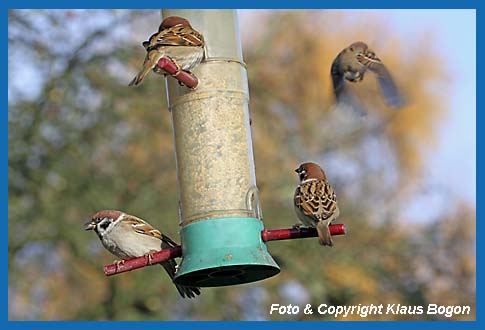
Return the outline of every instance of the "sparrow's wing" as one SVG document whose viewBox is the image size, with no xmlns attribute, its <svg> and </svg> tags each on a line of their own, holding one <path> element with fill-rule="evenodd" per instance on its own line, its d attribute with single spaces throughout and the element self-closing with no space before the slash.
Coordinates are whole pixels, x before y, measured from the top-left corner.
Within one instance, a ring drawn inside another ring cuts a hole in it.
<svg viewBox="0 0 485 330">
<path fill-rule="evenodd" d="M 185 46 L 204 47 L 204 40 L 201 34 L 190 27 L 185 25 L 179 24 L 156 33 L 151 36 L 148 41 L 143 43 L 143 46 L 148 50 L 153 47 L 162 45 L 167 46 Z"/>
<path fill-rule="evenodd" d="M 151 236 L 159 239 L 166 243 L 171 247 L 179 245 L 167 236 L 163 234 L 158 230 L 153 227 L 148 223 L 141 219 L 134 216 L 130 216 L 125 218 L 126 224 L 131 225 L 135 232 L 145 235 Z"/>
<path fill-rule="evenodd" d="M 338 101 L 345 88 L 345 80 L 343 74 L 343 73 L 340 68 L 340 54 L 333 62 L 331 68 L 331 74 L 333 83 L 333 87 L 334 93 Z"/>
<path fill-rule="evenodd" d="M 134 216 L 129 216 L 124 219 L 125 223 L 131 225 L 134 231 L 140 234 L 151 236 L 161 239 L 162 239 L 162 235 L 160 231 L 154 228 L 149 224 L 143 220 Z"/>
<path fill-rule="evenodd" d="M 394 108 L 398 108 L 402 107 L 405 103 L 404 99 L 401 94 L 397 86 L 391 76 L 389 72 L 381 60 L 374 56 L 368 56 L 361 54 L 356 58 L 372 72 L 376 74 L 379 85 L 383 96 L 386 102 L 389 106 Z"/>
<path fill-rule="evenodd" d="M 340 54 L 333 62 L 331 68 L 331 73 L 334 93 L 338 104 L 342 106 L 347 107 L 351 109 L 357 113 L 362 116 L 366 115 L 367 113 L 361 102 L 357 96 L 347 87 L 343 73 L 342 69 L 340 67 Z"/>
<path fill-rule="evenodd" d="M 385 99 L 387 104 L 392 107 L 397 108 L 404 106 L 405 102 L 399 90 L 391 76 L 389 72 L 383 64 L 377 73 L 377 77 L 380 88 L 383 95 Z"/>
<path fill-rule="evenodd" d="M 337 200 L 335 192 L 328 182 L 324 180 L 315 180 L 300 184 L 299 205 L 304 214 L 317 220 L 323 220 L 338 216 L 338 211 Z"/>
</svg>

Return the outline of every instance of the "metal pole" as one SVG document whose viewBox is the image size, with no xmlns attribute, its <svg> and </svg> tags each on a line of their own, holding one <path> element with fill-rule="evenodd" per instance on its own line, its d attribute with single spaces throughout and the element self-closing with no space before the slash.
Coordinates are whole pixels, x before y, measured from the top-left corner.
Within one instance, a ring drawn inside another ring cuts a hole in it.
<svg viewBox="0 0 485 330">
<path fill-rule="evenodd" d="M 246 68 L 243 59 L 236 14 L 235 10 L 162 10 L 162 17 L 179 16 L 188 19 L 192 26 L 204 35 L 206 52 L 205 59 L 193 72 L 200 82 L 195 91 L 180 86 L 171 78 L 167 85 L 167 96 L 172 119 L 179 189 L 179 206 L 183 259 L 175 280 L 179 284 L 203 286 L 219 286 L 251 282 L 275 275 L 279 272 L 279 268 L 268 253 L 260 234 L 263 227 L 256 184 L 248 106 L 249 97 Z"/>
</svg>

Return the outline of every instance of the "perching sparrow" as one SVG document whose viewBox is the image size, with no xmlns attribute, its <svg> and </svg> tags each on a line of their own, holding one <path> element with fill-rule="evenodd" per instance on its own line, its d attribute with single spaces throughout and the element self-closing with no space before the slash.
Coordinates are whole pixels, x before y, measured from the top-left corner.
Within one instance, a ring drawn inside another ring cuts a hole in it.
<svg viewBox="0 0 485 330">
<path fill-rule="evenodd" d="M 381 91 L 387 104 L 391 107 L 398 108 L 404 105 L 404 100 L 400 93 L 389 72 L 382 62 L 373 51 L 368 48 L 367 44 L 360 42 L 355 42 L 348 47 L 341 51 L 332 63 L 331 72 L 333 83 L 334 92 L 338 103 L 348 105 L 364 115 L 365 112 L 356 96 L 350 91 L 346 85 L 346 80 L 352 82 L 358 82 L 363 80 L 366 71 L 369 70 L 376 74 Z"/>
<path fill-rule="evenodd" d="M 172 16 L 163 20 L 158 31 L 151 36 L 148 41 L 142 42 L 147 52 L 142 69 L 128 85 L 137 85 L 141 83 L 145 77 L 152 69 L 159 74 L 164 72 L 156 66 L 158 62 L 162 57 L 170 58 L 181 70 L 188 71 L 197 66 L 202 60 L 204 56 L 204 39 L 202 35 L 191 27 L 190 23 L 185 19 L 180 17 Z"/>
<path fill-rule="evenodd" d="M 173 247 L 177 245 L 174 241 L 157 230 L 143 220 L 131 215 L 126 214 L 120 211 L 112 210 L 106 210 L 95 213 L 92 217 L 85 225 L 85 230 L 94 230 L 100 239 L 104 247 L 118 258 L 125 259 L 143 256 L 150 256 L 151 253 L 164 249 Z M 192 298 L 200 294 L 199 288 L 183 286 L 174 284 L 182 297 Z M 172 280 L 175 277 L 177 263 L 172 259 L 161 263 Z"/>
<path fill-rule="evenodd" d="M 321 245 L 332 246 L 333 242 L 331 236 L 328 225 L 339 216 L 339 208 L 337 204 L 336 194 L 328 182 L 324 171 L 316 163 L 302 163 L 299 168 L 294 171 L 298 173 L 300 179 L 300 183 L 295 190 L 294 199 L 294 205 L 297 216 L 302 223 L 307 226 L 316 228 L 319 236 L 319 242 Z"/>
</svg>

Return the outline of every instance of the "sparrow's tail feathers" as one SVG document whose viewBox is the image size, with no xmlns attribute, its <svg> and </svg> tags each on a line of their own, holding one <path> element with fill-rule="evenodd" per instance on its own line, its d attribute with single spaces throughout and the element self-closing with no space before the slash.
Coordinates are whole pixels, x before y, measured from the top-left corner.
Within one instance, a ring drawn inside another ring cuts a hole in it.
<svg viewBox="0 0 485 330">
<path fill-rule="evenodd" d="M 133 79 L 129 84 L 129 86 L 136 86 L 140 84 L 148 73 L 149 73 L 152 68 L 144 66 L 144 67 Z"/>
<path fill-rule="evenodd" d="M 351 90 L 350 90 L 348 86 L 344 86 L 336 93 L 337 103 L 341 107 L 348 108 L 356 114 L 362 117 L 366 116 L 367 112 L 362 102 L 358 96 Z"/>
<path fill-rule="evenodd" d="M 329 229 L 329 221 L 327 220 L 322 220 L 317 223 L 316 228 L 318 233 L 319 241 L 320 245 L 327 246 L 333 246 L 333 243 Z"/>
<path fill-rule="evenodd" d="M 200 288 L 196 287 L 184 286 L 176 284 L 175 285 L 178 291 L 182 298 L 194 298 L 198 295 L 200 295 Z M 176 270 L 176 262 L 173 260 L 169 260 L 169 261 L 162 263 L 162 265 L 172 280 L 175 276 Z"/>
</svg>

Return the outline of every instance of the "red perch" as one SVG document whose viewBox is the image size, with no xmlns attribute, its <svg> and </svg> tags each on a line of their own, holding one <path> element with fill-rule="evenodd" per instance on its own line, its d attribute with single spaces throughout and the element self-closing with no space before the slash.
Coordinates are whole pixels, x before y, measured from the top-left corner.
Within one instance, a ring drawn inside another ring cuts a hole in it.
<svg viewBox="0 0 485 330">
<path fill-rule="evenodd" d="M 182 256 L 182 249 L 180 245 L 172 248 L 166 249 L 153 253 L 150 258 L 146 256 L 139 257 L 126 260 L 114 264 L 108 265 L 104 267 L 104 272 L 106 276 L 110 276 L 162 262 Z M 272 230 L 268 230 L 264 229 L 261 233 L 262 240 L 265 242 L 277 240 L 281 240 L 316 237 L 318 236 L 316 229 L 312 228 L 301 227 L 301 228 L 280 229 Z M 346 228 L 344 224 L 331 224 L 329 227 L 331 235 L 346 235 Z"/>
<path fill-rule="evenodd" d="M 169 58 L 163 57 L 158 62 L 158 67 L 166 72 L 171 75 L 181 83 L 187 87 L 191 89 L 195 89 L 198 84 L 198 78 L 189 73 L 185 71 L 179 69 Z"/>
</svg>

